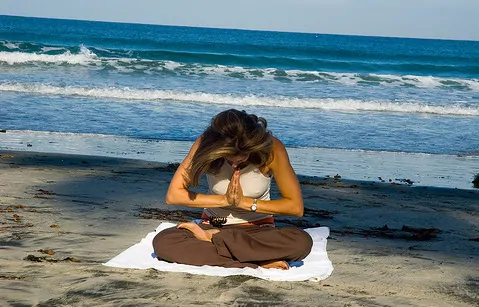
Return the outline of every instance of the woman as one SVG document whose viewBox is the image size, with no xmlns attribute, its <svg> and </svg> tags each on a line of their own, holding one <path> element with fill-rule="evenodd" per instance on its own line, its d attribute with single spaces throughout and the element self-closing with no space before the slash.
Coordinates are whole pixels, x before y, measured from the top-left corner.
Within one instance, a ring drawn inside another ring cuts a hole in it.
<svg viewBox="0 0 479 307">
<path fill-rule="evenodd" d="M 158 259 L 178 263 L 194 265 L 207 265 L 242 268 L 243 267 L 289 269 L 288 262 L 303 260 L 309 253 L 312 246 L 312 240 L 308 234 L 300 229 L 292 227 L 274 227 L 273 215 L 302 216 L 304 207 L 299 183 L 290 162 L 284 145 L 268 131 L 266 120 L 242 111 L 231 109 L 220 113 L 211 120 L 211 124 L 192 146 L 188 155 L 180 165 L 173 177 L 166 195 L 166 204 L 205 208 L 201 223 L 188 222 L 162 231 L 153 239 L 153 246 Z M 203 174 L 206 174 L 209 187 L 209 194 L 201 194 L 188 190 L 192 186 L 197 186 Z M 270 200 L 270 184 L 273 175 L 282 197 L 276 200 Z"/>
</svg>

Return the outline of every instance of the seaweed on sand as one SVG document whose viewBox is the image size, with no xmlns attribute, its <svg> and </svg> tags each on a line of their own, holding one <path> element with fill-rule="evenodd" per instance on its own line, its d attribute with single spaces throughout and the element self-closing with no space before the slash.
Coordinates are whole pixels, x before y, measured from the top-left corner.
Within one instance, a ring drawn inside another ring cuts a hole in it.
<svg viewBox="0 0 479 307">
<path fill-rule="evenodd" d="M 201 218 L 201 211 L 183 210 L 180 209 L 176 210 L 168 210 L 156 208 L 147 208 L 141 207 L 139 217 L 143 219 L 155 219 L 169 221 L 183 222 L 187 222 L 192 220 Z"/>
<path fill-rule="evenodd" d="M 184 210 L 180 209 L 176 210 L 168 210 L 156 208 L 146 208 L 142 207 L 140 210 L 139 217 L 143 219 L 155 219 L 168 221 L 185 222 L 201 218 L 202 210 L 192 211 L 194 210 Z M 331 211 L 307 208 L 305 208 L 303 218 L 293 218 L 275 217 L 276 223 L 280 225 L 292 225 L 303 228 L 316 227 L 320 226 L 317 219 L 332 219 L 333 215 L 337 213 L 337 211 Z"/>
<path fill-rule="evenodd" d="M 428 241 L 436 238 L 441 231 L 436 228 L 419 228 L 403 225 L 401 229 L 395 229 L 389 228 L 386 224 L 382 227 L 377 228 L 373 227 L 369 229 L 359 229 L 355 230 L 351 229 L 343 230 L 331 230 L 332 233 L 343 234 L 361 235 L 365 237 L 376 237 L 394 239 L 402 239 L 412 241 Z"/>
<path fill-rule="evenodd" d="M 472 181 L 474 189 L 475 188 L 479 188 L 479 173 L 475 175 L 473 181 Z"/>
</svg>

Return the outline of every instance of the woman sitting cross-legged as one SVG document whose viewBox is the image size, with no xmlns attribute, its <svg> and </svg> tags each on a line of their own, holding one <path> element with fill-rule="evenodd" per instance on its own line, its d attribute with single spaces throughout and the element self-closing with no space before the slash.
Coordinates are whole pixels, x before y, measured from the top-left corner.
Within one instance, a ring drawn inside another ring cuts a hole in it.
<svg viewBox="0 0 479 307">
<path fill-rule="evenodd" d="M 288 269 L 288 263 L 302 260 L 310 253 L 312 246 L 312 239 L 305 231 L 294 227 L 275 227 L 273 215 L 302 216 L 304 208 L 300 186 L 284 145 L 268 131 L 266 120 L 242 111 L 231 109 L 217 114 L 211 121 L 210 125 L 195 142 L 172 178 L 166 197 L 167 204 L 204 208 L 201 223 L 188 222 L 162 231 L 155 236 L 153 243 L 155 253 L 160 260 L 192 265 L 207 265 L 233 268 L 252 267 Z M 200 194 L 188 189 L 198 184 L 203 173 L 206 177 L 209 187 L 209 194 Z M 281 195 L 280 199 L 270 200 L 270 187 L 273 176 Z"/>
</svg>

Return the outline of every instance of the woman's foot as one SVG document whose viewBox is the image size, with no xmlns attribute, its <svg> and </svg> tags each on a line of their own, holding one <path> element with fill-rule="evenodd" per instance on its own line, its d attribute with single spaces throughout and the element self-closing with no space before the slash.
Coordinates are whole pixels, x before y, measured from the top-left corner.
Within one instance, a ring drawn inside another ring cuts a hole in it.
<svg viewBox="0 0 479 307">
<path fill-rule="evenodd" d="M 288 270 L 289 268 L 289 266 L 287 262 L 285 261 L 278 260 L 276 261 L 267 261 L 259 263 L 259 264 L 262 268 L 269 269 L 273 268 L 275 269 Z"/>
<path fill-rule="evenodd" d="M 215 229 L 203 230 L 203 229 L 199 227 L 199 225 L 193 222 L 186 222 L 188 223 L 183 223 L 178 225 L 177 228 L 180 229 L 186 229 L 193 233 L 194 236 L 198 239 L 204 241 L 211 242 L 212 238 L 212 236 L 220 231 L 219 229 Z"/>
</svg>

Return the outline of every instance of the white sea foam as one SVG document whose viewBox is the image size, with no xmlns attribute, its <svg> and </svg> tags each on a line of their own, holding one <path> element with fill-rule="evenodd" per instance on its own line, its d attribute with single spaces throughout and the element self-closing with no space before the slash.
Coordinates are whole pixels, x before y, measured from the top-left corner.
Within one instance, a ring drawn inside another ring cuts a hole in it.
<svg viewBox="0 0 479 307">
<path fill-rule="evenodd" d="M 154 102 L 169 101 L 177 101 L 197 103 L 226 105 L 278 107 L 289 108 L 307 108 L 351 112 L 369 111 L 378 112 L 420 113 L 446 115 L 479 116 L 479 106 L 471 107 L 464 106 L 459 103 L 446 106 L 430 105 L 419 102 L 366 101 L 350 99 L 312 98 L 294 98 L 281 96 L 275 97 L 267 97 L 251 95 L 241 96 L 195 92 L 183 92 L 166 90 L 138 89 L 110 87 L 104 88 L 67 86 L 61 86 L 33 83 L 18 83 L 2 82 L 0 86 L 0 91 L 6 91 L 42 95 L 55 95 L 88 97 L 104 99 L 112 99 L 124 101 L 150 101 Z"/>
<path fill-rule="evenodd" d="M 164 65 L 163 68 L 169 70 L 174 70 L 185 65 L 182 64 L 177 62 L 171 61 L 164 61 Z"/>
<path fill-rule="evenodd" d="M 65 48 L 55 47 L 47 47 L 45 46 L 41 48 L 41 51 L 46 53 L 47 52 L 52 51 L 56 51 L 65 50 Z"/>
<path fill-rule="evenodd" d="M 471 80 L 470 84 L 469 86 L 471 90 L 475 92 L 479 92 L 479 80 Z"/>
<path fill-rule="evenodd" d="M 99 47 L 95 47 L 97 50 L 108 53 L 113 54 L 116 52 L 103 48 Z"/>
<path fill-rule="evenodd" d="M 28 63 L 52 63 L 59 64 L 63 63 L 74 64 L 85 64 L 89 63 L 93 61 L 98 61 L 98 57 L 86 47 L 82 45 L 78 54 L 73 54 L 69 51 L 67 51 L 62 54 L 57 55 L 39 54 L 35 53 L 13 52 L 0 52 L 0 63 L 2 62 L 6 63 L 10 65 Z"/>
<path fill-rule="evenodd" d="M 20 48 L 18 43 L 7 42 L 3 41 L 5 42 L 2 42 L 2 45 L 7 48 L 10 49 L 18 49 Z"/>
<path fill-rule="evenodd" d="M 160 63 L 157 69 L 174 71 L 187 74 L 201 74 L 242 77 L 246 79 L 266 79 L 270 80 L 280 78 L 289 80 L 293 82 L 307 82 L 311 83 L 318 82 L 330 82 L 339 83 L 350 86 L 354 86 L 360 83 L 378 84 L 385 86 L 402 86 L 406 85 L 421 88 L 454 87 L 459 87 L 475 91 L 479 91 L 479 79 L 444 78 L 429 76 L 399 75 L 381 74 L 338 73 L 334 72 L 309 71 L 293 70 L 281 70 L 274 68 L 266 68 L 260 69 L 235 66 L 215 65 L 203 65 L 197 64 L 189 65 L 168 61 L 167 64 Z"/>
<path fill-rule="evenodd" d="M 260 80 L 270 80 L 279 79 L 294 82 L 327 82 L 338 83 L 349 86 L 355 86 L 359 84 L 365 84 L 387 86 L 413 86 L 419 88 L 454 88 L 479 92 L 479 79 L 444 78 L 429 76 L 374 74 L 345 73 L 314 71 L 290 70 L 283 70 L 275 68 L 251 68 L 238 66 L 210 65 L 195 63 L 189 64 L 172 61 L 139 59 L 129 58 L 99 57 L 85 46 L 80 46 L 79 53 L 74 54 L 69 51 L 57 55 L 17 52 L 0 52 L 0 63 L 6 63 L 10 65 L 27 63 L 62 64 L 94 66 L 108 66 L 122 72 L 142 72 L 146 74 L 161 73 L 167 71 L 183 75 L 209 75 Z M 57 50 L 53 48 L 43 51 Z"/>
</svg>

